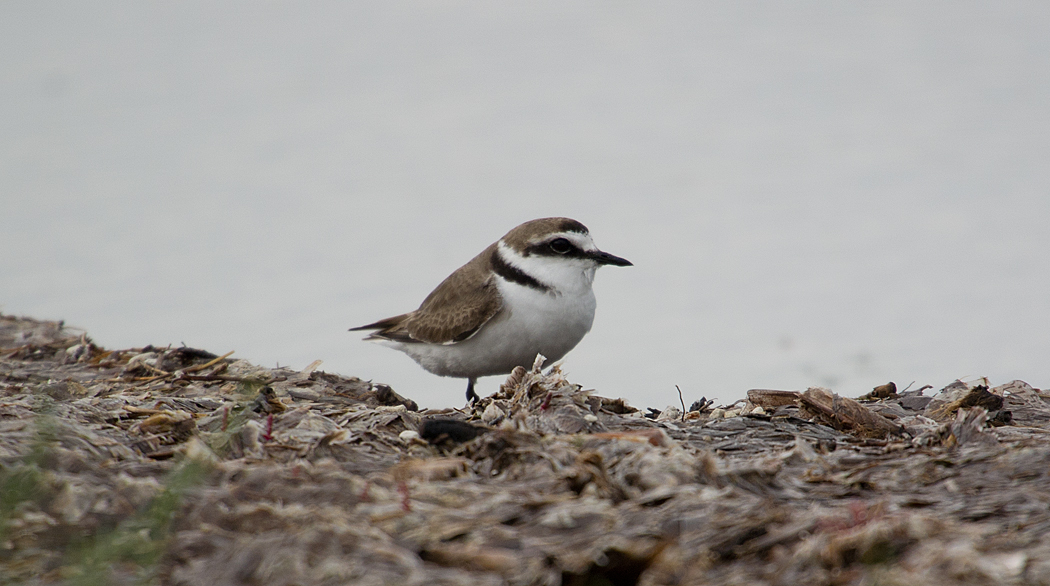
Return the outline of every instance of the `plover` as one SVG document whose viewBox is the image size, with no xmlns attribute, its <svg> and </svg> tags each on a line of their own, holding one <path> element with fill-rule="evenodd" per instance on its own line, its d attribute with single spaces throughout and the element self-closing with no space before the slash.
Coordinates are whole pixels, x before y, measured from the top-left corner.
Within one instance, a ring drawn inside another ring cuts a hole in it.
<svg viewBox="0 0 1050 586">
<path fill-rule="evenodd" d="M 542 218 L 520 224 L 453 273 L 429 294 L 418 309 L 350 330 L 376 330 L 365 338 L 404 352 L 432 374 L 469 379 L 466 392 L 468 402 L 479 399 L 474 389 L 478 377 L 509 374 L 515 366 L 531 367 L 538 353 L 554 363 L 575 347 L 592 326 L 596 305 L 592 284 L 596 269 L 602 265 L 633 266 L 626 259 L 598 250 L 584 224 L 568 218 Z"/>
</svg>

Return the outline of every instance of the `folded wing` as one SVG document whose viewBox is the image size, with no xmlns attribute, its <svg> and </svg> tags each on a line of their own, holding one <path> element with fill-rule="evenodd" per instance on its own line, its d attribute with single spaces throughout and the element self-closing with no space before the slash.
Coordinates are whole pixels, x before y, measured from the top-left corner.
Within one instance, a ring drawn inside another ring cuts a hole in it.
<svg viewBox="0 0 1050 586">
<path fill-rule="evenodd" d="M 489 267 L 492 250 L 487 249 L 448 277 L 424 300 L 419 309 L 412 312 L 384 319 L 368 325 L 352 328 L 351 331 L 374 330 L 365 340 L 375 339 L 411 343 L 453 344 L 470 338 L 503 309 L 503 301 Z"/>
</svg>

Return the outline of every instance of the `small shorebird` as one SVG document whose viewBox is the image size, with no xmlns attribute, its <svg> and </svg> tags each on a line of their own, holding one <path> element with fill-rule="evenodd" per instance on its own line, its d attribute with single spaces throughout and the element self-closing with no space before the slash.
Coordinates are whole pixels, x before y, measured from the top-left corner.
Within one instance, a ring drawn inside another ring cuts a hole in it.
<svg viewBox="0 0 1050 586">
<path fill-rule="evenodd" d="M 436 375 L 468 379 L 467 402 L 479 399 L 473 388 L 478 377 L 510 373 L 515 366 L 531 367 L 538 353 L 552 362 L 559 360 L 579 343 L 592 326 L 596 304 L 592 284 L 596 269 L 603 265 L 632 266 L 626 259 L 598 250 L 583 223 L 567 218 L 545 218 L 525 222 L 510 231 L 444 280 L 423 302 L 417 310 L 350 330 L 376 330 L 365 338 L 404 352 L 428 371 Z"/>
</svg>

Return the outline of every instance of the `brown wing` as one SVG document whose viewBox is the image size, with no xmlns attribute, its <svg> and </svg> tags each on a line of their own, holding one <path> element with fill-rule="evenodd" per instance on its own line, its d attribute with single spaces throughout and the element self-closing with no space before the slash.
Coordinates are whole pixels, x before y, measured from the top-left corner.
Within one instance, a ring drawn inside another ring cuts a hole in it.
<svg viewBox="0 0 1050 586">
<path fill-rule="evenodd" d="M 402 342 L 422 342 L 444 344 L 456 343 L 469 338 L 502 309 L 503 303 L 489 267 L 494 244 L 444 280 L 423 302 L 418 310 L 359 327 L 351 330 L 376 330 L 367 339 L 384 339 Z"/>
</svg>

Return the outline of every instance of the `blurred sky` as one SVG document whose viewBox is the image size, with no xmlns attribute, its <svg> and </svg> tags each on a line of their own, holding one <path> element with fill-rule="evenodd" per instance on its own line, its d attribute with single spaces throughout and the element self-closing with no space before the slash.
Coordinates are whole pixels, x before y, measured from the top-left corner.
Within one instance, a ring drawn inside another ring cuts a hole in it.
<svg viewBox="0 0 1050 586">
<path fill-rule="evenodd" d="M 0 11 L 0 312 L 56 319 L 82 327 L 106 348 L 183 343 L 260 362 L 301 368 L 320 358 L 323 370 L 385 382 L 426 406 L 462 405 L 464 381 L 430 376 L 400 353 L 364 342 L 347 328 L 413 309 L 440 280 L 520 221 L 562 214 L 587 223 L 600 247 L 634 261 L 634 268 L 602 268 L 597 277 L 598 312 L 593 331 L 563 362 L 571 380 L 643 407 L 677 404 L 676 383 L 689 401 L 704 395 L 729 403 L 751 388 L 799 389 L 820 384 L 854 397 L 885 381 L 942 386 L 959 377 L 1050 386 L 1050 34 L 1050 4 L 1031 2 L 564 2 L 63 2 L 7 1 Z M 478 392 L 495 392 L 500 378 L 486 378 Z"/>
</svg>

